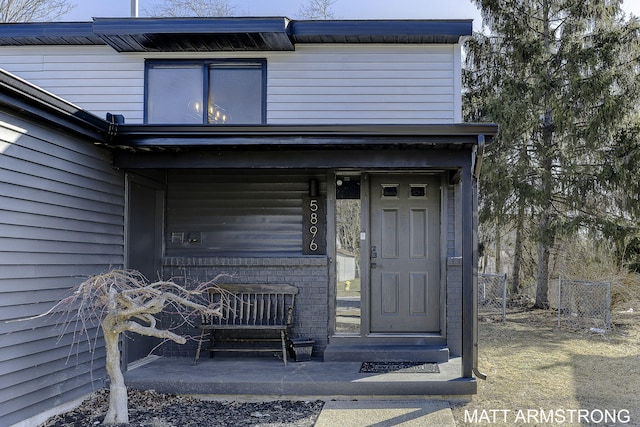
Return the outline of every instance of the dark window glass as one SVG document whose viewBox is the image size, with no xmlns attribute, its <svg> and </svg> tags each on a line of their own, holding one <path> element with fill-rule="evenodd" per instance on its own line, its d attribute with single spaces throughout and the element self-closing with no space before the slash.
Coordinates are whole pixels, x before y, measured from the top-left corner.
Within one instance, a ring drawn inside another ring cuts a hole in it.
<svg viewBox="0 0 640 427">
<path fill-rule="evenodd" d="M 386 186 L 383 186 L 383 197 L 398 197 L 398 186 L 396 185 L 390 185 Z"/>
<path fill-rule="evenodd" d="M 264 63 L 244 61 L 232 62 L 219 62 L 188 63 L 182 62 L 173 64 L 165 62 L 161 63 L 148 62 L 146 89 L 146 123 L 161 124 L 190 124 L 205 123 L 222 125 L 227 124 L 260 124 L 264 122 L 264 108 L 265 104 L 264 93 Z"/>
</svg>

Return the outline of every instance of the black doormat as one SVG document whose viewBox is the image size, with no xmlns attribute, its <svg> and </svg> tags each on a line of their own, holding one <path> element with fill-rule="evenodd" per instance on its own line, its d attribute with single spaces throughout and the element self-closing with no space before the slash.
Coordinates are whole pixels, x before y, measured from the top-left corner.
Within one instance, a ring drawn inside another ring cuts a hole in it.
<svg viewBox="0 0 640 427">
<path fill-rule="evenodd" d="M 359 372 L 362 373 L 440 373 L 439 368 L 437 363 L 419 362 L 363 362 Z"/>
</svg>

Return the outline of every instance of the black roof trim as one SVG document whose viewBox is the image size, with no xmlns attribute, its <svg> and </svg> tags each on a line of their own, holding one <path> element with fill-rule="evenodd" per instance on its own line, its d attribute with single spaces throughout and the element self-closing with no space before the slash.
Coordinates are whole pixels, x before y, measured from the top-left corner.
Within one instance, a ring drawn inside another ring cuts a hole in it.
<svg viewBox="0 0 640 427">
<path fill-rule="evenodd" d="M 461 37 L 472 36 L 472 20 L 331 20 L 309 21 L 291 21 L 291 36 L 295 43 L 420 43 L 424 44 L 437 43 L 454 44 L 459 42 Z"/>
<path fill-rule="evenodd" d="M 145 52 L 178 51 L 182 52 L 247 50 L 256 51 L 282 51 L 295 50 L 288 34 L 288 19 L 283 17 L 277 18 L 130 18 L 126 19 L 116 18 L 94 18 L 93 32 L 119 52 Z"/>
<path fill-rule="evenodd" d="M 158 125 L 118 125 L 115 138 L 111 142 L 112 146 L 145 151 L 152 150 L 237 147 L 284 148 L 305 148 L 334 146 L 349 148 L 353 147 L 396 146 L 405 145 L 429 147 L 473 146 L 478 144 L 478 136 L 482 134 L 489 143 L 498 132 L 498 126 L 494 124 L 469 123 L 437 125 L 266 125 L 244 126 L 210 126 L 206 125 L 188 126 Z"/>
<path fill-rule="evenodd" d="M 239 17 L 235 18 L 94 18 L 93 22 L 68 22 L 0 24 L 0 46 L 47 45 L 108 45 L 120 52 L 196 52 L 219 51 L 293 51 L 296 43 L 383 43 L 454 44 L 459 42 L 460 38 L 472 35 L 472 20 L 342 20 L 320 21 L 292 21 L 285 17 Z"/>
<path fill-rule="evenodd" d="M 0 46 L 45 45 L 101 45 L 105 44 L 103 40 L 93 32 L 93 22 L 51 22 L 49 23 L 8 23 L 0 24 Z"/>
<path fill-rule="evenodd" d="M 0 68 L 0 107 L 31 118 L 37 118 L 40 123 L 46 123 L 49 127 L 89 138 L 92 142 L 107 143 L 112 124 L 88 112 L 5 71 Z"/>
</svg>

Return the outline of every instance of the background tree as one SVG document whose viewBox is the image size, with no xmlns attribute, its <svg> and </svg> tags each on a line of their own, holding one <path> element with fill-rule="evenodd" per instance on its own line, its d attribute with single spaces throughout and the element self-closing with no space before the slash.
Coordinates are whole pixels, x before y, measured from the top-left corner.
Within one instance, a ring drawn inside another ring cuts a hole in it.
<svg viewBox="0 0 640 427">
<path fill-rule="evenodd" d="M 4 23 L 17 22 L 54 21 L 56 21 L 64 15 L 72 10 L 76 5 L 67 0 L 0 0 L 0 22 Z"/>
<path fill-rule="evenodd" d="M 609 239 L 605 224 L 629 223 L 629 211 L 614 198 L 622 175 L 611 172 L 611 163 L 621 164 L 612 155 L 629 125 L 631 116 L 637 111 L 638 88 L 638 19 L 625 20 L 618 0 L 474 0 L 481 10 L 489 33 L 479 35 L 468 44 L 466 83 L 469 118 L 497 121 L 501 127 L 501 135 L 488 157 L 495 155 L 494 164 L 486 162 L 487 169 L 494 166 L 501 174 L 483 173 L 481 180 L 484 213 L 500 218 L 511 218 L 520 233 L 528 220 L 533 223 L 533 238 L 537 247 L 536 306 L 547 307 L 550 254 L 558 236 L 587 229 Z M 506 182 L 512 193 L 503 187 Z"/>
<path fill-rule="evenodd" d="M 90 277 L 75 288 L 70 296 L 63 299 L 48 311 L 38 316 L 19 320 L 31 320 L 57 313 L 63 314 L 62 329 L 74 328 L 81 333 L 90 330 L 92 325 L 98 322 L 104 338 L 106 354 L 106 369 L 110 380 L 109 409 L 102 424 L 129 424 L 127 397 L 127 391 L 121 367 L 119 346 L 121 334 L 128 332 L 169 340 L 182 344 L 186 342 L 186 338 L 169 330 L 159 328 L 155 316 L 163 311 L 169 310 L 182 318 L 184 322 L 190 322 L 201 315 L 218 316 L 222 313 L 220 305 L 211 305 L 207 297 L 209 289 L 217 278 L 189 289 L 170 281 L 160 281 L 149 284 L 142 275 L 134 271 L 114 270 L 104 274 Z M 98 337 L 86 337 L 90 342 L 91 351 L 94 352 Z"/>
<path fill-rule="evenodd" d="M 150 10 L 147 10 L 146 13 L 151 16 L 178 17 L 182 17 L 186 16 L 193 17 L 212 17 L 237 16 L 238 12 L 236 7 L 230 0 L 164 0 L 161 4 Z"/>
<path fill-rule="evenodd" d="M 327 20 L 336 19 L 336 15 L 333 10 L 333 6 L 338 0 L 308 0 L 300 7 L 298 15 L 299 15 L 300 19 L 317 20 Z"/>
</svg>

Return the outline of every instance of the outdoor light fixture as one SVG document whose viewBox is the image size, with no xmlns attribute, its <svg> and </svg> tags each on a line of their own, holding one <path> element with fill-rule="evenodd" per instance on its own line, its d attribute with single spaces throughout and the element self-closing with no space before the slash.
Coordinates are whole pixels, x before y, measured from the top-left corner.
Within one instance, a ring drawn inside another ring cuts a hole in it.
<svg viewBox="0 0 640 427">
<path fill-rule="evenodd" d="M 309 196 L 312 197 L 318 197 L 319 193 L 319 184 L 317 179 L 314 178 L 309 180 Z"/>
</svg>

